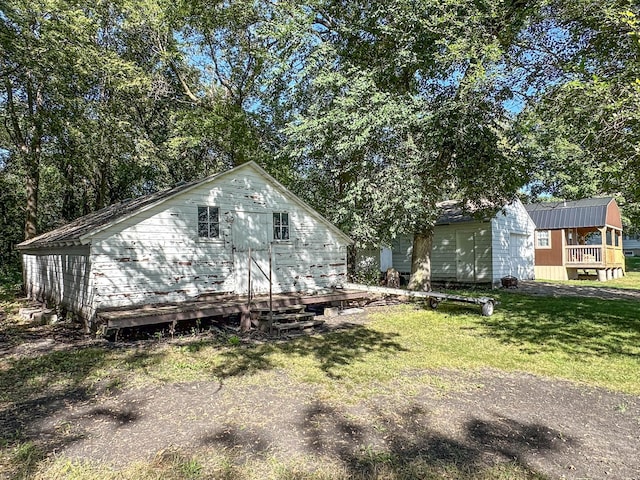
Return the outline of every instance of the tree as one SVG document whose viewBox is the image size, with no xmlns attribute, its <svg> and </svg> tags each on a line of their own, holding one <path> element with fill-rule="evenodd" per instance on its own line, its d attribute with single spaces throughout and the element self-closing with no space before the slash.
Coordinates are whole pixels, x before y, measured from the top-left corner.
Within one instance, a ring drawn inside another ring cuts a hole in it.
<svg viewBox="0 0 640 480">
<path fill-rule="evenodd" d="M 640 26 L 637 6 L 632 2 L 588 2 L 573 0 L 552 5 L 544 18 L 536 22 L 554 25 L 556 38 L 538 42 L 546 47 L 538 59 L 552 68 L 555 73 L 553 80 L 549 78 L 537 93 L 537 102 L 531 103 L 520 115 L 518 127 L 521 135 L 524 152 L 536 160 L 538 166 L 532 188 L 533 195 L 543 193 L 571 199 L 597 195 L 616 195 L 623 206 L 623 211 L 631 222 L 640 223 L 640 109 L 640 86 L 637 73 L 640 69 Z M 542 28 L 532 28 L 538 39 L 543 35 Z"/>
<path fill-rule="evenodd" d="M 244 1 L 234 2 L 179 2 L 173 13 L 176 28 L 183 40 L 181 55 L 189 57 L 187 62 L 168 61 L 171 71 L 180 84 L 185 103 L 184 107 L 174 112 L 174 131 L 167 144 L 173 156 L 196 171 L 203 166 L 208 166 L 204 172 L 208 174 L 252 160 L 266 163 L 271 142 L 268 137 L 271 130 L 265 118 L 259 114 L 261 82 L 265 66 L 268 40 L 259 34 L 261 23 L 265 21 L 268 3 Z"/>
<path fill-rule="evenodd" d="M 72 109 L 75 98 L 88 87 L 92 59 L 86 48 L 95 30 L 81 8 L 74 3 L 61 10 L 52 2 L 33 3 L 18 0 L 4 3 L 3 13 L 0 17 L 0 42 L 2 46 L 0 61 L 3 82 L 0 88 L 2 103 L 2 118 L 8 141 L 5 145 L 13 160 L 18 163 L 25 179 L 26 200 L 25 217 L 25 239 L 36 235 L 38 206 L 40 188 L 40 171 L 43 153 L 48 149 L 54 124 L 65 109 Z"/>
<path fill-rule="evenodd" d="M 103 10 L 92 2 L 27 2 L 17 0 L 5 3 L 0 20 L 0 42 L 2 46 L 0 65 L 3 80 L 0 90 L 2 124 L 6 135 L 2 146 L 8 153 L 7 164 L 13 164 L 24 175 L 26 201 L 24 238 L 30 238 L 37 234 L 43 173 L 47 168 L 53 185 L 58 186 L 58 179 L 66 180 L 66 188 L 57 188 L 54 197 L 64 197 L 62 209 L 70 216 L 78 216 L 77 207 L 69 193 L 83 184 L 78 176 L 85 176 L 95 163 L 92 149 L 99 148 L 93 133 L 97 130 L 113 139 L 114 127 L 123 124 L 123 118 L 97 129 L 106 94 L 121 89 L 134 78 L 132 66 L 104 43 L 108 35 L 107 23 L 114 20 L 118 12 L 115 3 Z M 99 196 L 105 192 L 98 187 L 98 205 L 107 203 Z M 93 203 L 83 207 L 80 214 L 94 207 Z"/>
<path fill-rule="evenodd" d="M 300 65 L 288 107 L 298 115 L 288 124 L 289 154 L 297 160 L 307 196 L 315 205 L 324 204 L 323 212 L 363 244 L 387 240 L 402 232 L 414 234 L 411 288 L 429 289 L 431 236 L 437 213 L 436 202 L 452 197 L 462 198 L 467 203 L 481 201 L 498 208 L 504 205 L 527 180 L 526 169 L 511 153 L 508 142 L 510 114 L 503 103 L 513 95 L 502 74 L 512 43 L 527 17 L 526 2 L 489 5 L 468 1 L 331 2 L 319 0 L 304 8 L 286 10 L 287 21 L 298 25 L 283 30 L 288 37 L 297 35 L 298 43 L 285 60 L 291 65 Z"/>
</svg>

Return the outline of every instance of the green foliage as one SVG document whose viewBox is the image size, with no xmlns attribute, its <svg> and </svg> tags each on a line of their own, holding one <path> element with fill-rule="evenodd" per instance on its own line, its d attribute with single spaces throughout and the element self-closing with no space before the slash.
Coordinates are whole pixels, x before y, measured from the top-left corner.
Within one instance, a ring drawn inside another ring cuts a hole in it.
<svg viewBox="0 0 640 480">
<path fill-rule="evenodd" d="M 236 76 L 245 82 L 238 87 L 247 100 L 228 99 L 221 83 L 207 86 L 202 71 L 194 66 L 190 33 L 210 26 L 206 37 L 197 37 L 200 45 L 233 27 L 230 38 L 241 28 L 251 29 L 251 22 L 238 26 L 229 19 L 214 21 L 202 13 L 186 20 L 179 7 L 163 0 L 109 2 L 105 3 L 50 1 L 37 3 L 12 0 L 3 4 L 3 14 L 0 18 L 0 71 L 4 74 L 0 87 L 0 154 L 0 182 L 17 186 L 8 190 L 1 205 L 8 210 L 2 218 L 2 260 L 11 255 L 11 246 L 28 235 L 51 228 L 114 202 L 160 189 L 180 181 L 203 177 L 250 159 L 264 160 L 263 135 L 258 133 L 261 121 L 249 112 L 251 98 L 250 83 L 243 75 L 242 65 L 231 62 Z M 26 234 L 19 234 L 27 216 Z"/>
<path fill-rule="evenodd" d="M 24 188 L 16 168 L 8 167 L 3 168 L 0 159 L 0 275 L 4 275 L 9 271 L 19 268 L 19 258 L 13 247 L 17 243 L 23 239 L 24 207 L 23 209 Z"/>
<path fill-rule="evenodd" d="M 389 240 L 401 233 L 427 233 L 436 219 L 435 202 L 452 197 L 501 206 L 531 179 L 533 195 L 544 192 L 566 198 L 615 193 L 629 222 L 640 217 L 638 130 L 640 106 L 640 35 L 637 5 L 628 0 L 613 2 L 579 0 L 485 3 L 468 0 L 375 2 L 314 0 L 302 6 L 293 2 L 248 1 L 220 2 L 151 0 L 107 2 L 6 0 L 0 20 L 0 223 L 2 265 L 16 261 L 12 246 L 26 235 L 54 227 L 111 203 L 216 172 L 255 159 L 362 244 Z"/>
<path fill-rule="evenodd" d="M 625 257 L 626 269 L 627 273 L 632 272 L 640 272 L 640 257 Z M 638 283 L 638 287 L 636 288 L 640 288 L 640 281 Z"/>
<path fill-rule="evenodd" d="M 538 166 L 532 193 L 550 193 L 559 197 L 571 199 L 597 195 L 616 195 L 628 222 L 635 223 L 640 222 L 640 151 L 638 147 L 640 140 L 640 84 L 636 75 L 640 66 L 640 32 L 637 5 L 629 1 L 615 2 L 572 0 L 553 4 L 530 30 L 534 33 L 532 41 L 545 45 L 539 51 L 539 62 L 547 64 L 546 73 L 538 88 L 536 98 L 523 113 L 519 122 L 522 133 L 524 152 L 536 160 Z M 550 40 L 542 28 L 553 28 L 556 33 Z"/>
<path fill-rule="evenodd" d="M 359 255 L 356 260 L 354 267 L 353 282 L 368 285 L 379 285 L 380 281 L 380 276 L 379 253 L 375 248 L 373 252 L 366 252 L 365 255 Z"/>
<path fill-rule="evenodd" d="M 509 142 L 509 114 L 502 102 L 512 95 L 499 74 L 513 40 L 506 32 L 521 29 L 523 12 L 500 7 L 483 9 L 473 2 L 412 2 L 339 4 L 317 1 L 302 14 L 296 11 L 297 29 L 286 34 L 297 38 L 297 48 L 286 60 L 294 66 L 300 52 L 304 52 L 304 60 L 287 107 L 298 115 L 290 119 L 284 131 L 289 140 L 285 154 L 294 159 L 300 175 L 299 188 L 308 200 L 362 244 L 391 239 L 401 232 L 422 232 L 432 227 L 437 215 L 435 203 L 446 198 L 482 199 L 496 206 L 503 206 L 527 180 L 526 162 L 512 154 Z"/>
<path fill-rule="evenodd" d="M 15 300 L 16 296 L 20 291 L 22 286 L 22 273 L 19 267 L 13 263 L 8 263 L 0 266 L 0 305 L 3 309 L 5 305 L 1 302 L 11 302 Z"/>
</svg>

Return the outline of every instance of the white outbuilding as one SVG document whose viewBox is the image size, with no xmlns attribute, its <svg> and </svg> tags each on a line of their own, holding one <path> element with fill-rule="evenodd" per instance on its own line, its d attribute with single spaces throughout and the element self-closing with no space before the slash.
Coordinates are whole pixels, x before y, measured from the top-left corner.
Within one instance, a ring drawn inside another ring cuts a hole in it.
<svg viewBox="0 0 640 480">
<path fill-rule="evenodd" d="M 192 300 L 203 294 L 232 293 L 241 295 L 267 293 L 271 279 L 272 293 L 301 292 L 307 293 L 323 291 L 343 284 L 347 275 L 347 247 L 351 242 L 350 238 L 277 181 L 254 162 L 248 162 L 226 172 L 160 192 L 116 204 L 78 219 L 57 229 L 40 235 L 18 245 L 23 261 L 25 287 L 29 297 L 60 306 L 74 313 L 91 325 L 98 311 L 108 308 L 160 304 Z"/>
<path fill-rule="evenodd" d="M 520 200 L 516 199 L 491 217 L 478 218 L 468 213 L 469 209 L 465 210 L 459 201 L 452 200 L 439 203 L 440 215 L 435 225 L 431 257 L 431 280 L 436 283 L 453 284 L 489 284 L 499 286 L 503 277 L 512 276 L 522 280 L 534 279 L 534 236 L 535 226 Z M 412 236 L 401 236 L 394 241 L 390 247 L 382 249 L 380 264 L 397 270 L 405 277 L 411 273 Z"/>
</svg>

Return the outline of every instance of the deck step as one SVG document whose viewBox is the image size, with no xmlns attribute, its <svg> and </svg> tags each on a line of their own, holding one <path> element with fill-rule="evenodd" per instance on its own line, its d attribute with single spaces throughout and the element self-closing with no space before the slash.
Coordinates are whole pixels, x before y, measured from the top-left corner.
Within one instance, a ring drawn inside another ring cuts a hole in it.
<svg viewBox="0 0 640 480">
<path fill-rule="evenodd" d="M 291 312 L 300 313 L 304 312 L 306 306 L 302 304 L 295 304 L 291 305 L 274 306 L 271 311 L 275 314 L 283 313 L 287 313 Z M 252 307 L 252 311 L 258 312 L 261 316 L 265 316 L 269 314 L 269 307 L 262 308 L 258 308 Z"/>
<path fill-rule="evenodd" d="M 272 327 L 274 331 L 278 332 L 279 335 L 283 330 L 284 331 L 295 329 L 302 329 L 314 327 L 319 326 L 325 323 L 324 320 L 308 320 L 306 321 L 300 321 L 285 323 L 274 323 Z"/>
<path fill-rule="evenodd" d="M 313 318 L 316 315 L 312 312 L 298 312 L 296 313 L 285 313 L 273 314 L 271 318 L 273 322 L 285 323 L 290 322 L 301 321 Z M 261 321 L 269 321 L 269 315 L 267 314 L 265 315 L 261 315 L 260 318 Z"/>
</svg>

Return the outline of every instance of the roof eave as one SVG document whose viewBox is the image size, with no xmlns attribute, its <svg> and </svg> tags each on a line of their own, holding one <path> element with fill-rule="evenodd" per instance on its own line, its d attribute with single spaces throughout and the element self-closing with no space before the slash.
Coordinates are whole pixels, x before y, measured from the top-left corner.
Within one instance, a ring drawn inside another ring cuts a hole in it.
<svg viewBox="0 0 640 480">
<path fill-rule="evenodd" d="M 39 243 L 31 244 L 24 244 L 24 242 L 15 246 L 16 250 L 20 251 L 39 250 L 62 248 L 74 246 L 82 246 L 90 244 L 90 242 L 83 242 L 78 239 L 73 240 L 57 241 Z"/>
</svg>

